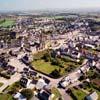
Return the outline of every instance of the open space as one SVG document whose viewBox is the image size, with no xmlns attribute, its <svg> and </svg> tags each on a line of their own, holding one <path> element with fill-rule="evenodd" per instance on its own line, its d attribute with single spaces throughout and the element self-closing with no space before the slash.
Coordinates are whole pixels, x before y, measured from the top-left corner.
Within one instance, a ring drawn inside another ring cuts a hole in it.
<svg viewBox="0 0 100 100">
<path fill-rule="evenodd" d="M 53 87 L 51 91 L 53 95 L 54 94 L 55 95 L 53 99 L 54 100 L 56 100 L 58 98 L 62 98 L 60 93 L 58 89 L 54 87 Z"/>
<path fill-rule="evenodd" d="M 15 21 L 10 19 L 5 19 L 5 21 L 1 22 L 0 25 L 2 27 L 9 27 L 14 25 L 15 23 Z"/>
<path fill-rule="evenodd" d="M 2 84 L 4 83 L 0 82 L 0 87 L 4 85 Z"/>
<path fill-rule="evenodd" d="M 14 100 L 13 97 L 9 94 L 0 94 L 0 100 Z"/>
<path fill-rule="evenodd" d="M 50 74 L 56 70 L 56 72 L 60 73 L 59 74 L 58 76 L 62 76 L 67 74 L 72 71 L 76 68 L 78 68 L 81 64 L 74 61 L 72 58 L 68 57 L 59 57 L 61 58 L 57 57 L 56 58 L 51 56 L 51 51 L 46 50 L 48 51 L 43 51 L 38 53 L 34 55 L 33 56 L 34 61 L 33 59 L 32 64 L 32 65 L 34 69 L 41 72 L 45 74 L 52 75 Z"/>
<path fill-rule="evenodd" d="M 59 66 L 53 65 L 50 64 L 50 62 L 46 62 L 43 60 L 36 60 L 38 61 L 33 61 L 32 64 L 33 64 L 35 69 L 42 72 L 46 74 L 49 74 L 56 69 L 59 69 Z"/>
<path fill-rule="evenodd" d="M 86 98 L 86 92 L 85 94 L 82 90 L 71 88 L 72 93 L 77 99 L 78 100 L 84 100 L 85 96 Z M 74 100 L 74 99 L 73 98 L 73 100 Z"/>
</svg>

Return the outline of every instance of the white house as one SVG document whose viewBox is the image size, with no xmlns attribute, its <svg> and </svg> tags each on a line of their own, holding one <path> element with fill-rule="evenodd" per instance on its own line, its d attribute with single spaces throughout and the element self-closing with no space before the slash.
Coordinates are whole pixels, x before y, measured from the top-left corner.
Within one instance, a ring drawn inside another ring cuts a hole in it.
<svg viewBox="0 0 100 100">
<path fill-rule="evenodd" d="M 95 92 L 92 93 L 85 98 L 88 100 L 98 100 L 99 98 L 97 93 Z"/>
<path fill-rule="evenodd" d="M 19 92 L 17 92 L 14 96 L 13 95 L 14 99 L 21 100 L 28 100 Z"/>
</svg>

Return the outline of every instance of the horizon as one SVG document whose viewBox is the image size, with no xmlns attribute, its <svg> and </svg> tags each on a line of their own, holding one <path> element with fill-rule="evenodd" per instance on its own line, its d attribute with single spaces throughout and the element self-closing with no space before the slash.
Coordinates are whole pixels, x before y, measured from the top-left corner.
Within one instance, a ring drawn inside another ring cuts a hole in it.
<svg viewBox="0 0 100 100">
<path fill-rule="evenodd" d="M 0 0 L 0 11 L 4 12 L 7 11 L 35 11 L 44 10 L 42 11 L 48 10 L 52 11 L 53 10 L 85 10 L 83 9 L 92 10 L 90 9 L 95 10 L 99 10 L 100 8 L 99 3 L 100 5 L 100 1 L 98 0 L 92 1 L 90 0 L 86 1 L 88 0 L 81 1 L 83 0 L 69 0 L 71 1 L 65 0 L 60 0 L 62 1 L 54 0 L 6 0 L 8 1 L 4 0 Z"/>
</svg>

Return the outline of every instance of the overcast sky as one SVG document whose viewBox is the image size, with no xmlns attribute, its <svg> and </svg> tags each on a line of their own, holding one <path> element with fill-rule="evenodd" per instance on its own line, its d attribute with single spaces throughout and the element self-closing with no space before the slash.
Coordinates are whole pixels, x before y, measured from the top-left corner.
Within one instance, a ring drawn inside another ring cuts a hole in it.
<svg viewBox="0 0 100 100">
<path fill-rule="evenodd" d="M 6 10 L 10 11 L 8 10 L 37 10 L 46 9 L 44 10 L 49 9 L 59 9 L 57 8 L 62 9 L 67 9 L 82 8 L 100 8 L 100 0 L 0 0 L 0 10 L 6 11 Z"/>
</svg>

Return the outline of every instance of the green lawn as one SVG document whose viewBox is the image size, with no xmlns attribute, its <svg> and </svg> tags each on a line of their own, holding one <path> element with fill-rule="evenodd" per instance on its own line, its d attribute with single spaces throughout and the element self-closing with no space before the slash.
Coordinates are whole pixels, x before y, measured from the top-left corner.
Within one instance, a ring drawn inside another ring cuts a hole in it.
<svg viewBox="0 0 100 100">
<path fill-rule="evenodd" d="M 4 27 L 8 27 L 14 25 L 15 21 L 10 19 L 6 19 L 5 22 L 1 23 L 0 26 Z"/>
<path fill-rule="evenodd" d="M 96 91 L 100 99 L 100 91 L 92 87 L 90 88 L 86 88 L 87 91 L 94 91 L 92 92 Z"/>
<path fill-rule="evenodd" d="M 49 74 L 56 69 L 59 69 L 59 66 L 53 65 L 52 66 L 50 62 L 46 62 L 43 60 L 36 60 L 38 61 L 33 61 L 32 64 L 36 70 L 40 71 L 44 73 Z"/>
<path fill-rule="evenodd" d="M 89 87 L 88 84 L 86 87 L 85 85 L 85 90 L 89 91 L 90 93 L 96 91 L 100 99 L 100 91 L 98 89 L 100 88 L 96 87 L 98 86 L 92 83 L 91 82 Z"/>
<path fill-rule="evenodd" d="M 84 98 L 85 98 L 87 94 L 82 91 L 82 90 L 71 88 L 73 94 L 77 99 L 78 100 L 84 100 Z"/>
<path fill-rule="evenodd" d="M 59 100 L 56 98 L 62 98 L 60 93 L 58 89 L 54 87 L 51 89 L 51 93 L 55 95 L 53 99 L 51 100 L 57 100 L 55 99 Z"/>
<path fill-rule="evenodd" d="M 2 81 L 1 83 L 0 81 L 0 88 L 3 84 Z"/>
<path fill-rule="evenodd" d="M 79 65 L 75 65 L 75 63 L 73 62 L 63 62 L 63 65 L 66 67 L 62 68 L 60 66 L 56 65 L 52 65 L 51 62 L 45 62 L 44 60 L 40 59 L 38 60 L 36 60 L 32 62 L 32 64 L 33 68 L 39 71 L 49 75 L 50 73 L 56 69 L 59 70 L 60 68 L 60 72 L 61 76 L 69 73 L 68 72 L 68 71 L 73 70 L 78 67 L 79 67 Z"/>
<path fill-rule="evenodd" d="M 55 70 L 56 69 L 59 71 L 60 75 L 61 76 L 67 74 L 75 69 L 81 65 L 83 61 L 83 60 L 82 58 L 81 63 L 79 63 L 75 62 L 72 58 L 68 57 L 55 57 L 55 58 L 51 56 L 50 52 L 53 52 L 50 50 L 44 50 L 46 51 L 42 51 L 37 53 L 33 55 L 34 61 L 33 59 L 32 64 L 33 68 L 39 71 L 49 75 L 49 74 Z M 45 54 L 45 58 L 44 56 Z"/>
<path fill-rule="evenodd" d="M 0 100 L 14 100 L 13 97 L 9 94 L 0 94 Z"/>
<path fill-rule="evenodd" d="M 17 92 L 22 88 L 19 81 L 16 82 L 9 86 L 3 91 L 5 92 L 9 92 L 16 93 Z"/>
</svg>

